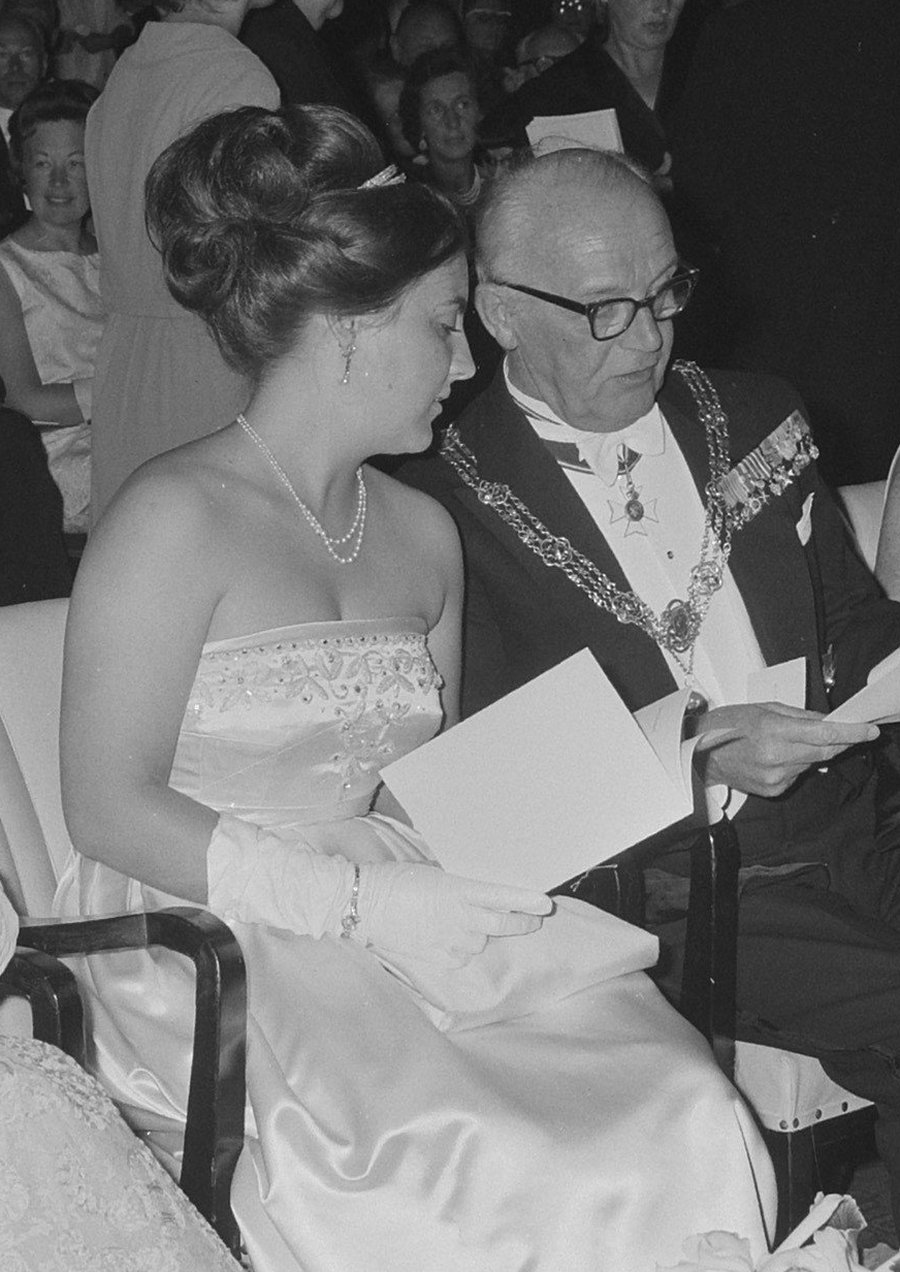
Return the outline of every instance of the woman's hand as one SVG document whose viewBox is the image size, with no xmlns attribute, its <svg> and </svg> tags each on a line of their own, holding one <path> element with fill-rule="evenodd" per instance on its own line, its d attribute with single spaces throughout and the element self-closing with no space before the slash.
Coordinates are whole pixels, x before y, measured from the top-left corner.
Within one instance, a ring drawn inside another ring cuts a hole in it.
<svg viewBox="0 0 900 1272">
<path fill-rule="evenodd" d="M 484 883 L 443 872 L 439 867 L 426 864 L 390 863 L 362 864 L 357 905 L 359 920 L 354 936 L 383 953 L 410 954 L 423 961 L 448 967 L 459 967 L 486 947 L 488 937 L 526 934 L 537 930 L 554 905 L 549 897 L 538 891 L 499 884 Z"/>
</svg>

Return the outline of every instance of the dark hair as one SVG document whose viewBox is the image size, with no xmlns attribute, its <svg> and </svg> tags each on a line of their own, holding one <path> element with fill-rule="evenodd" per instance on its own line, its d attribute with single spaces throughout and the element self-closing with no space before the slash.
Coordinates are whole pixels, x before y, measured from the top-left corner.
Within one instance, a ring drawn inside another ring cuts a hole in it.
<svg viewBox="0 0 900 1272">
<path fill-rule="evenodd" d="M 92 85 L 80 80 L 49 80 L 38 85 L 25 97 L 11 116 L 9 122 L 10 146 L 10 157 L 14 166 L 20 169 L 23 163 L 25 142 L 40 124 L 65 120 L 84 123 L 91 107 L 98 97 L 100 92 Z"/>
<path fill-rule="evenodd" d="M 20 10 L 14 2 L 4 5 L 0 2 L 0 24 L 19 24 L 26 28 L 38 44 L 44 58 L 48 58 L 52 38 L 59 24 L 58 6 L 55 1 L 47 6 L 49 13 L 44 15 L 50 18 L 49 24 L 34 16 L 33 10 Z"/>
<path fill-rule="evenodd" d="M 466 75 L 473 96 L 477 99 L 477 84 L 473 68 L 468 59 L 456 49 L 445 47 L 425 52 L 418 57 L 409 68 L 399 100 L 398 111 L 404 135 L 413 147 L 417 147 L 422 136 L 422 130 L 420 114 L 423 89 L 432 81 L 447 75 L 459 73 Z"/>
<path fill-rule="evenodd" d="M 303 105 L 272 112 L 249 106 L 209 118 L 171 145 L 154 163 L 146 182 L 147 224 L 152 239 L 162 254 L 165 278 L 175 300 L 205 320 L 229 365 L 256 379 L 265 367 L 288 353 L 310 315 L 320 313 L 339 317 L 378 313 L 397 301 L 411 284 L 465 250 L 465 230 L 450 203 L 418 182 L 359 188 L 383 167 L 382 154 L 372 134 L 350 114 L 327 105 Z"/>
<path fill-rule="evenodd" d="M 394 32 L 395 36 L 402 33 L 403 28 L 411 21 L 415 20 L 423 13 L 428 13 L 447 21 L 448 27 L 452 27 L 455 33 L 456 44 L 460 47 L 464 47 L 465 39 L 463 28 L 459 17 L 455 9 L 445 0 L 410 0 L 399 16 Z"/>
</svg>

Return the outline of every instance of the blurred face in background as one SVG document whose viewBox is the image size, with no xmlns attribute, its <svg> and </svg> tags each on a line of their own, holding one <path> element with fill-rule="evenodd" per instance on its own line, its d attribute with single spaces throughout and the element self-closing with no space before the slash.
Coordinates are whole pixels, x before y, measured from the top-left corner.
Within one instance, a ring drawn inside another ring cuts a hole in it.
<svg viewBox="0 0 900 1272">
<path fill-rule="evenodd" d="M 673 34 L 685 0 L 608 0 L 607 7 L 609 27 L 609 36 L 621 45 L 648 51 L 664 48 Z"/>
<path fill-rule="evenodd" d="M 402 66 L 408 69 L 421 53 L 440 48 L 458 46 L 459 33 L 452 13 L 444 11 L 440 6 L 426 5 L 422 6 L 412 5 L 402 12 L 391 46 L 394 58 Z"/>
<path fill-rule="evenodd" d="M 23 141 L 22 179 L 35 216 L 42 224 L 63 228 L 80 223 L 90 208 L 84 162 L 84 124 L 78 121 L 59 120 L 39 123 Z"/>
<path fill-rule="evenodd" d="M 506 0 L 475 0 L 464 12 L 464 30 L 468 48 L 477 56 L 492 59 L 498 54 L 505 42 L 509 32 L 512 13 Z"/>
<path fill-rule="evenodd" d="M 468 76 L 460 71 L 432 79 L 422 87 L 420 99 L 420 123 L 423 137 L 427 143 L 429 155 L 434 159 L 455 162 L 469 158 L 475 149 L 477 127 L 479 116 L 478 105 Z"/>
<path fill-rule="evenodd" d="M 304 15 L 315 30 L 319 30 L 327 20 L 338 17 L 343 9 L 344 0 L 293 0 L 297 7 Z M 266 7 L 272 0 L 264 0 L 260 7 Z"/>
<path fill-rule="evenodd" d="M 42 80 L 45 69 L 45 59 L 43 47 L 38 34 L 29 24 L 12 18 L 0 19 L 0 106 L 14 110 L 27 95 Z"/>
</svg>

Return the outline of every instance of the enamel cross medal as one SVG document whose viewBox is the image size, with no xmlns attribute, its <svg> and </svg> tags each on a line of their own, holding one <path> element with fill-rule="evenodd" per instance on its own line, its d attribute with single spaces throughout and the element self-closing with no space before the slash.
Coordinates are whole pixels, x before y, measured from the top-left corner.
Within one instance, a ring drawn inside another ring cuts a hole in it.
<svg viewBox="0 0 900 1272">
<path fill-rule="evenodd" d="M 641 458 L 640 454 L 633 451 L 623 443 L 618 446 L 617 481 L 623 481 L 625 502 L 623 507 L 617 507 L 612 501 L 608 501 L 610 509 L 610 525 L 626 519 L 625 538 L 634 533 L 646 535 L 644 520 L 658 522 L 656 511 L 656 499 L 643 502 L 640 497 L 641 492 L 633 480 L 632 471 Z"/>
</svg>

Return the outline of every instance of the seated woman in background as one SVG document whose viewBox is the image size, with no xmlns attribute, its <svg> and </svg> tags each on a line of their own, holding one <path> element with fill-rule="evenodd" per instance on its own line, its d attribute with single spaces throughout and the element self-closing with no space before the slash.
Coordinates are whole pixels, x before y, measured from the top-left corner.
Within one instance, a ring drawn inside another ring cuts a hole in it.
<svg viewBox="0 0 900 1272">
<path fill-rule="evenodd" d="M 33 211 L 26 223 L 0 243 L 0 375 L 6 386 L 7 404 L 28 416 L 40 430 L 53 476 L 64 496 L 64 529 L 71 532 L 87 531 L 90 499 L 90 420 L 94 366 L 103 324 L 97 246 L 88 224 L 89 202 L 84 165 L 84 122 L 98 91 L 84 82 L 59 80 L 42 84 L 25 98 L 10 120 L 11 153 Z"/>
<path fill-rule="evenodd" d="M 665 194 L 671 187 L 668 129 L 676 86 L 665 53 L 676 29 L 685 0 L 598 0 L 596 7 L 601 20 L 593 25 L 581 44 L 542 73 L 520 85 L 482 124 L 483 134 L 520 146 L 527 143 L 526 126 L 537 116 L 555 116 L 614 109 L 624 151 L 652 173 L 658 189 Z"/>
<path fill-rule="evenodd" d="M 425 450 L 449 386 L 473 370 L 461 323 L 468 290 L 463 228 L 451 204 L 426 185 L 393 179 L 371 134 L 337 108 L 307 105 L 276 113 L 248 107 L 203 121 L 159 156 L 148 179 L 148 221 L 175 297 L 207 320 L 225 356 L 255 383 L 245 410 L 217 432 L 152 459 L 131 477 L 92 534 L 76 579 L 67 632 L 61 732 L 62 797 L 76 852 L 58 889 L 56 913 L 86 914 L 188 901 L 206 906 L 233 926 L 248 965 L 248 1134 L 231 1197 L 255 1272 L 599 1272 L 677 1260 L 683 1235 L 712 1228 L 743 1232 L 759 1255 L 767 1245 L 758 1199 L 771 1212 L 772 1171 L 750 1119 L 701 1038 L 664 1000 L 641 970 L 656 959 L 654 938 L 576 900 L 446 874 L 380 784 L 380 769 L 458 719 L 462 571 L 456 529 L 437 503 L 365 463 L 370 455 Z M 194 988 L 182 967 L 127 954 L 89 965 L 100 1065 L 123 1099 L 170 1117 L 182 1114 Z"/>
<path fill-rule="evenodd" d="M 472 208 L 481 190 L 482 176 L 476 161 L 480 112 L 473 70 L 465 57 L 454 49 L 437 49 L 421 55 L 411 67 L 400 95 L 399 112 L 404 133 L 409 143 L 425 159 L 425 163 L 413 170 L 417 176 L 431 184 L 461 209 Z"/>
</svg>

